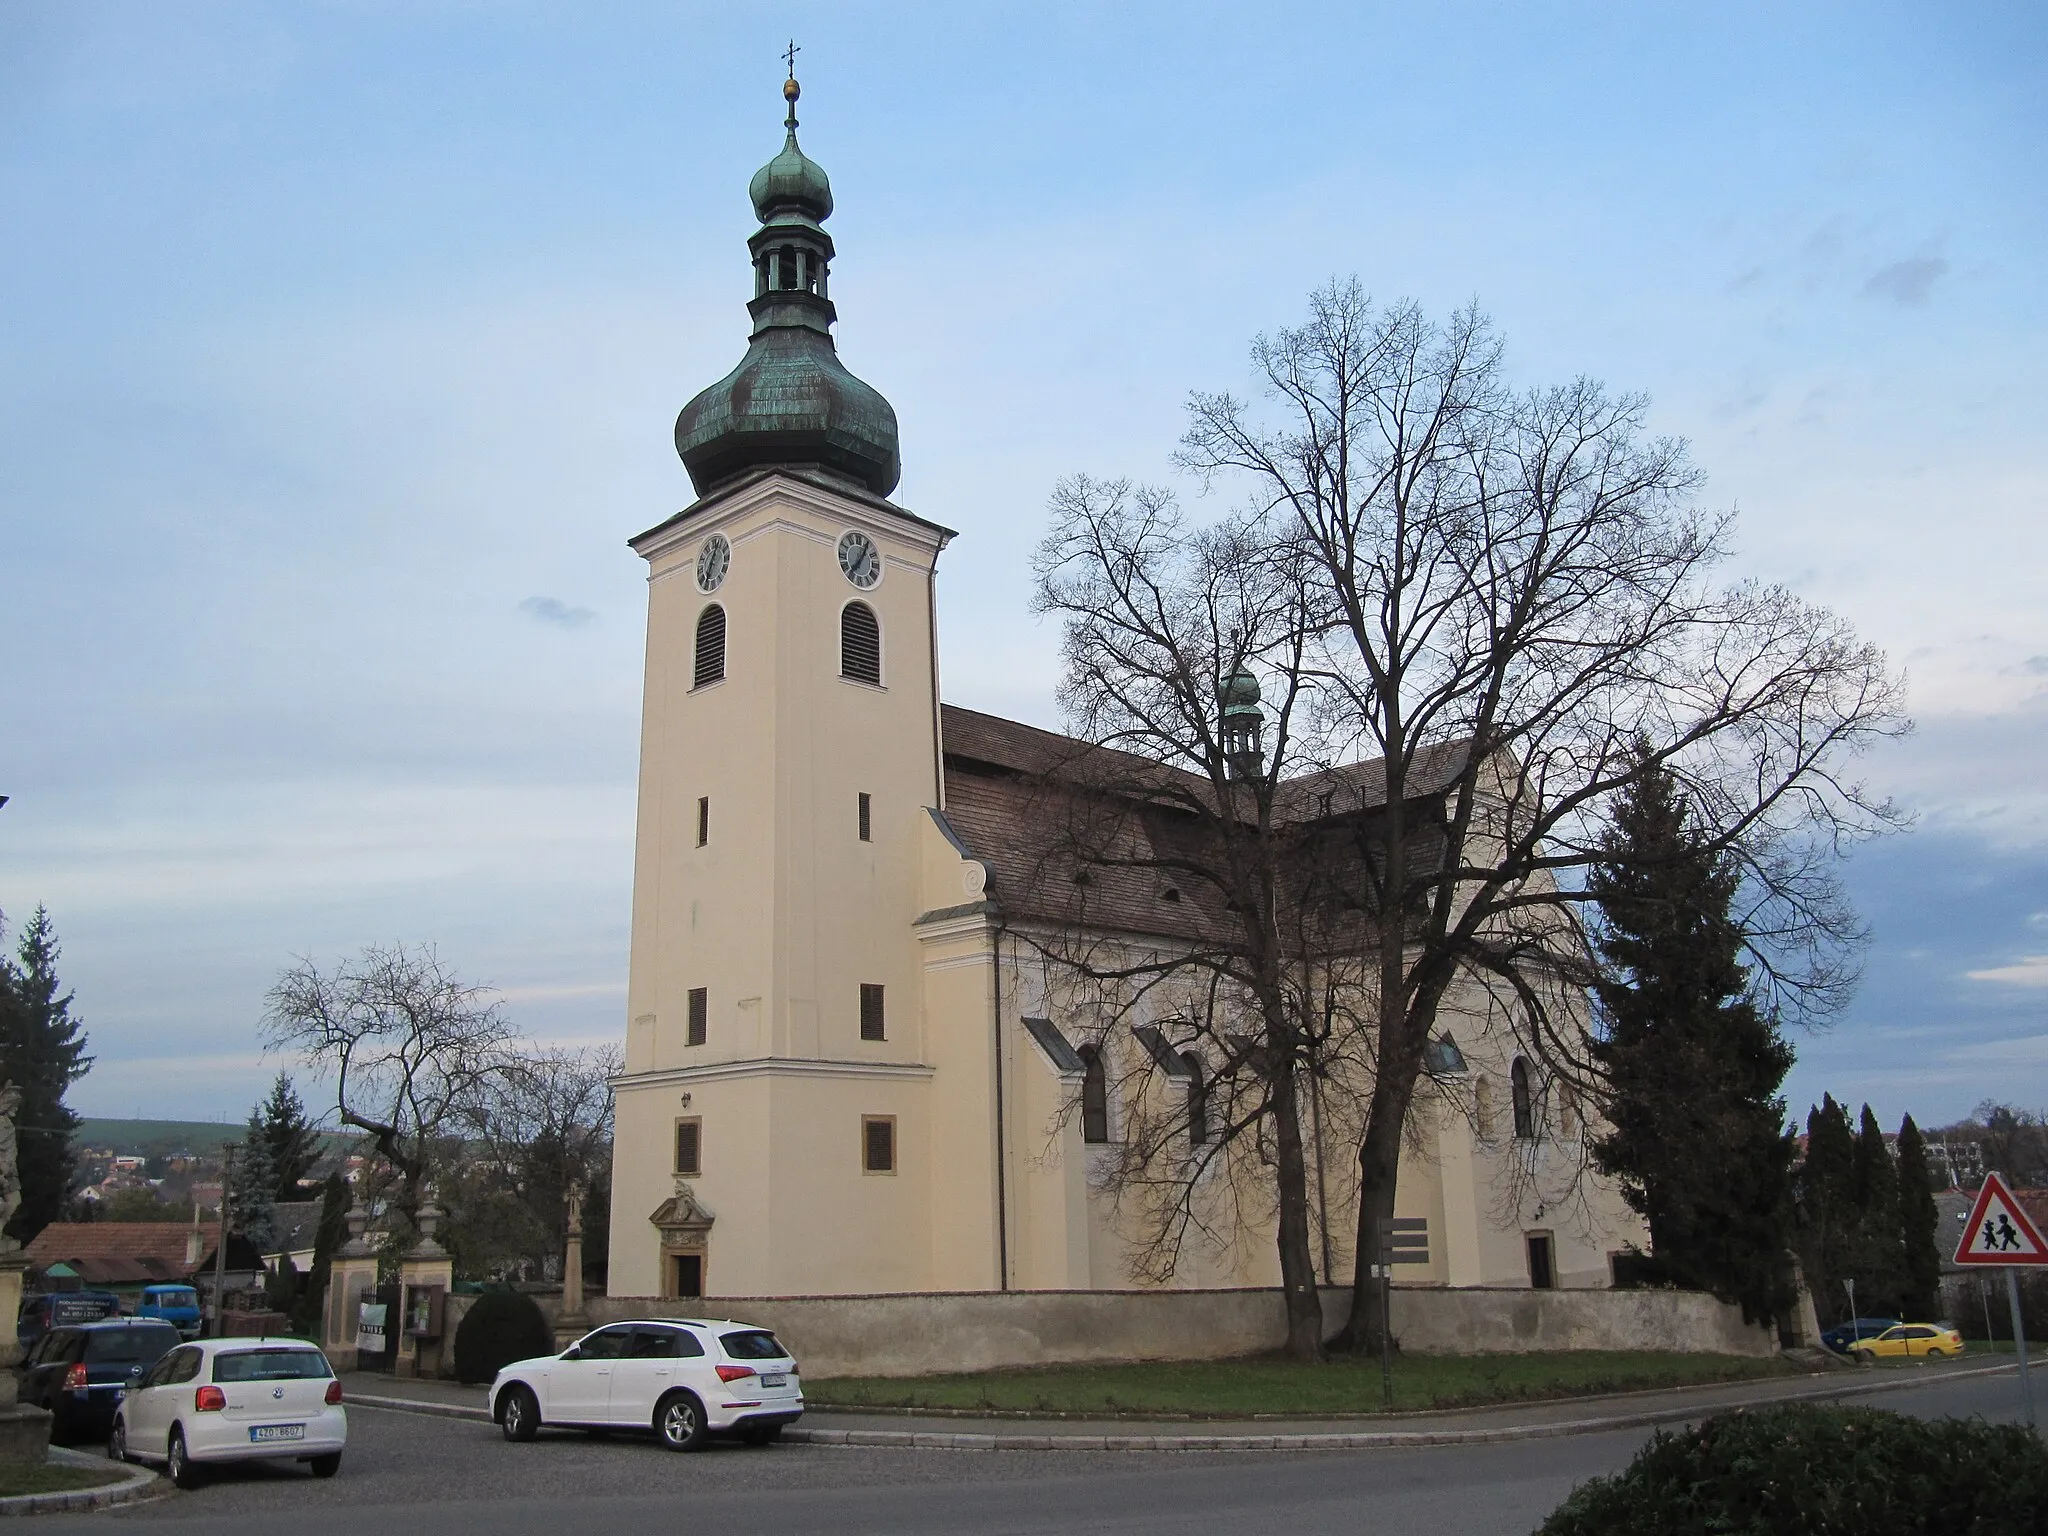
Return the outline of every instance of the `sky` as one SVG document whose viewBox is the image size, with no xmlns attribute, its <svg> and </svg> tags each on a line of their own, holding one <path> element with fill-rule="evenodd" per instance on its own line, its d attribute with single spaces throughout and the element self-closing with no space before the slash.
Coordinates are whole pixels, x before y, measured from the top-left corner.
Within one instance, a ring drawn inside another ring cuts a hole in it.
<svg viewBox="0 0 2048 1536">
<path fill-rule="evenodd" d="M 1710 507 L 1738 512 L 1734 575 L 1783 582 L 1844 615 L 1905 674 L 1917 733 L 1858 762 L 1857 774 L 1913 811 L 1913 830 L 1856 852 L 1845 878 L 1871 933 L 1860 994 L 1828 1031 L 1796 1036 L 1795 1113 L 1823 1093 L 1941 1124 L 1987 1099 L 2048 1108 L 2048 440 L 2037 370 L 2048 349 L 2048 18 L 2031 4 L 1426 5 L 984 4 L 222 3 L 0 0 L 0 795 L 0 907 L 14 924 L 47 903 L 97 1062 L 71 1098 L 87 1114 L 242 1118 L 281 1064 L 260 1048 L 264 989 L 297 956 L 326 965 L 371 943 L 431 941 L 535 1039 L 590 1043 L 622 1036 L 645 579 L 625 541 L 692 499 L 669 436 L 676 411 L 744 350 L 749 176 L 781 145 L 780 49 L 796 35 L 804 146 L 833 176 L 840 356 L 894 403 L 903 431 L 902 505 L 961 532 L 939 567 L 943 690 L 951 701 L 1057 727 L 1057 632 L 1031 612 L 1029 563 L 1054 481 L 1076 471 L 1167 481 L 1190 389 L 1247 389 L 1251 338 L 1301 319 L 1309 289 L 1336 275 L 1441 312 L 1476 298 L 1499 325 L 1522 383 L 1590 376 L 1651 396 L 1650 427 L 1691 440 Z"/>
</svg>

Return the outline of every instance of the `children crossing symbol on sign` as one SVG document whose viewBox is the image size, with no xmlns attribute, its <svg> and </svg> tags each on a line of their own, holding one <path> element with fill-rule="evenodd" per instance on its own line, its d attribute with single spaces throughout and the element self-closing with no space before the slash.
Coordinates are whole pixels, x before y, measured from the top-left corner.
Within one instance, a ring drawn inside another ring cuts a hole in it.
<svg viewBox="0 0 2048 1536">
<path fill-rule="evenodd" d="M 2048 1244 L 2002 1178 L 1995 1173 L 1989 1174 L 1968 1218 L 1954 1257 L 1959 1265 L 2048 1266 Z"/>
<path fill-rule="evenodd" d="M 1968 1217 L 1954 1259 L 1958 1265 L 2005 1267 L 2019 1380 L 2026 1422 L 2031 1430 L 2035 1421 L 2017 1273 L 2021 1266 L 2048 1266 L 2048 1244 L 1999 1174 L 1989 1172 Z"/>
</svg>

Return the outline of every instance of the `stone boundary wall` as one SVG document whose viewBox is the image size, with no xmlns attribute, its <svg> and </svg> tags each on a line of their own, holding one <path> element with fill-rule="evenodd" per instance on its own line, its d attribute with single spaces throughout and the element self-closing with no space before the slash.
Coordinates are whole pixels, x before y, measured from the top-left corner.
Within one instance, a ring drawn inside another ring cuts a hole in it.
<svg viewBox="0 0 2048 1536">
<path fill-rule="evenodd" d="M 774 1298 L 712 1298 L 684 1301 L 639 1297 L 588 1297 L 585 1306 L 593 1326 L 635 1317 L 676 1315 L 735 1318 L 777 1331 L 811 1376 L 905 1376 L 1048 1364 L 1227 1358 L 1275 1350 L 1285 1342 L 1281 1298 L 1277 1289 L 1155 1291 L 1043 1291 Z M 1394 1330 L 1404 1348 L 1429 1355 L 1562 1350 L 1648 1350 L 1767 1357 L 1778 1350 L 1773 1332 L 1743 1323 L 1740 1310 L 1700 1293 L 1661 1290 L 1397 1289 L 1393 1299 Z M 1324 1315 L 1334 1333 L 1350 1304 L 1347 1288 L 1323 1291 Z M 552 1319 L 559 1297 L 535 1297 Z"/>
</svg>

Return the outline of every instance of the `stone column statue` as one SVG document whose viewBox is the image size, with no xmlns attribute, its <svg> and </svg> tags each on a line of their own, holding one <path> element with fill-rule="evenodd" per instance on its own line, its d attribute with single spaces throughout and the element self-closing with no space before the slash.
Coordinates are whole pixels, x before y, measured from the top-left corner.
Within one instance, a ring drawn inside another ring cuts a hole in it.
<svg viewBox="0 0 2048 1536">
<path fill-rule="evenodd" d="M 17 1133 L 15 1119 L 23 1100 L 19 1087 L 9 1083 L 0 1088 L 0 1230 L 4 1228 L 18 1210 L 22 1200 Z M 19 1248 L 19 1242 L 10 1236 L 0 1236 L 0 1253 L 12 1252 Z"/>
<path fill-rule="evenodd" d="M 50 1415 L 44 1410 L 17 1403 L 17 1379 L 12 1368 L 21 1356 L 14 1328 L 0 1329 L 0 1462 L 43 1461 L 49 1440 Z M 15 1117 L 22 1103 L 21 1091 L 11 1083 L 0 1087 L 0 1226 L 10 1220 L 21 1205 L 21 1190 Z M 19 1313 L 27 1262 L 16 1239 L 0 1236 L 0 1321 L 12 1321 Z"/>
</svg>

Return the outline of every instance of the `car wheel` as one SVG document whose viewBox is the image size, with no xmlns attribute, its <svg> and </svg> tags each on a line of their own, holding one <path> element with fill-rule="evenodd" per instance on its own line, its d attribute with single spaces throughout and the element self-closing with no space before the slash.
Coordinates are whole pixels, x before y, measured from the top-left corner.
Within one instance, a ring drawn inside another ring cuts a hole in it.
<svg viewBox="0 0 2048 1536">
<path fill-rule="evenodd" d="M 189 1491 L 200 1487 L 205 1479 L 200 1466 L 191 1459 L 182 1430 L 174 1427 L 169 1437 L 166 1471 L 174 1485 L 181 1489 Z"/>
<path fill-rule="evenodd" d="M 1852 1357 L 1860 1364 L 1874 1364 L 1875 1356 L 1872 1351 L 1865 1349 L 1857 1349 L 1852 1351 Z"/>
<path fill-rule="evenodd" d="M 676 1392 L 661 1401 L 655 1412 L 655 1427 L 662 1444 L 671 1451 L 682 1452 L 697 1450 L 702 1444 L 706 1433 L 703 1408 L 697 1399 L 687 1392 Z"/>
<path fill-rule="evenodd" d="M 540 1412 L 537 1400 L 529 1388 L 519 1385 L 508 1389 L 501 1402 L 501 1425 L 505 1440 L 513 1442 L 530 1442 L 536 1437 L 540 1422 Z"/>
<path fill-rule="evenodd" d="M 107 1445 L 107 1454 L 109 1459 L 124 1463 L 128 1460 L 125 1423 L 117 1417 L 110 1430 Z"/>
<path fill-rule="evenodd" d="M 741 1437 L 746 1446 L 763 1447 L 779 1441 L 782 1437 L 783 1425 L 774 1425 L 749 1428 L 743 1431 Z"/>
<path fill-rule="evenodd" d="M 315 1456 L 310 1458 L 311 1471 L 316 1478 L 330 1478 L 336 1475 L 341 1467 L 342 1455 L 339 1451 Z"/>
<path fill-rule="evenodd" d="M 1930 1359 L 1938 1359 L 1945 1358 L 1946 1351 L 1937 1347 L 1931 1347 L 1925 1351 L 1925 1358 Z"/>
</svg>

